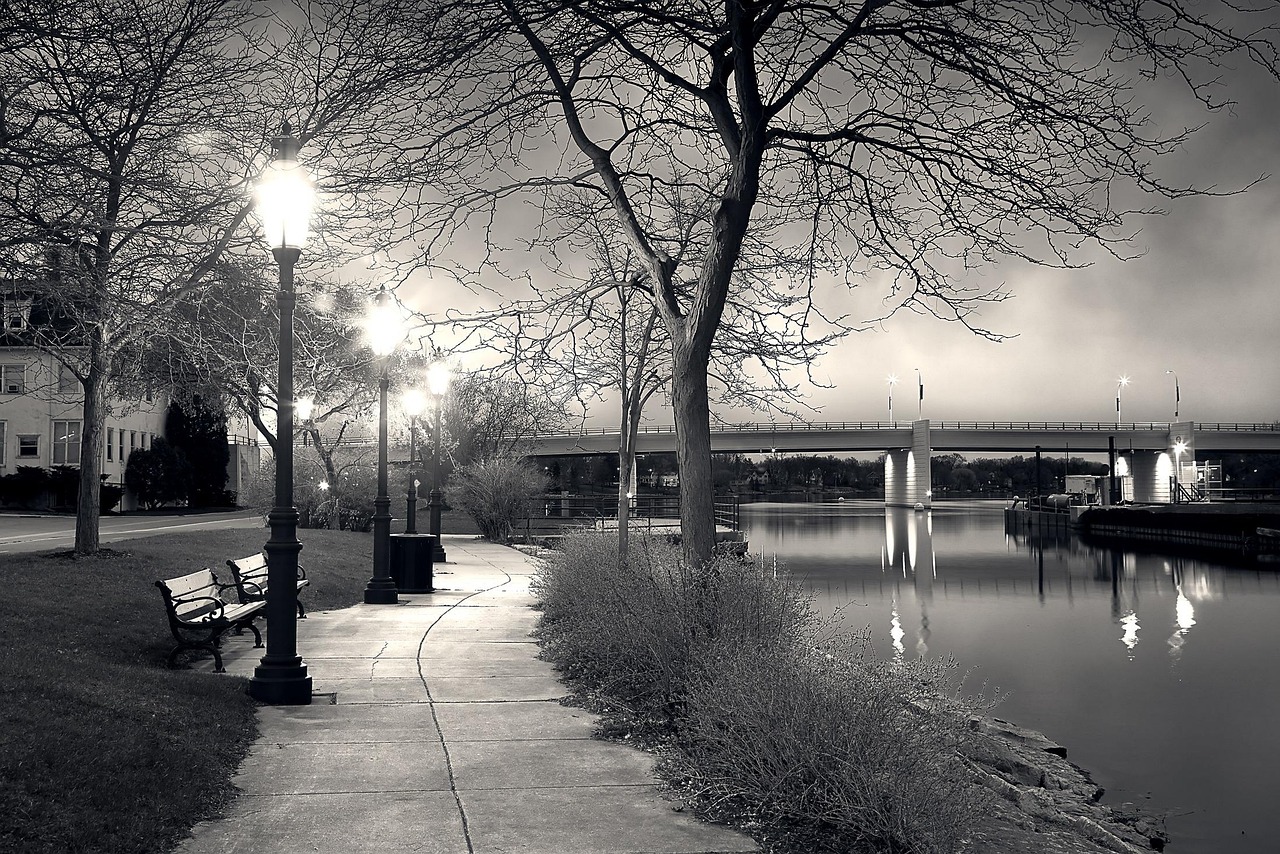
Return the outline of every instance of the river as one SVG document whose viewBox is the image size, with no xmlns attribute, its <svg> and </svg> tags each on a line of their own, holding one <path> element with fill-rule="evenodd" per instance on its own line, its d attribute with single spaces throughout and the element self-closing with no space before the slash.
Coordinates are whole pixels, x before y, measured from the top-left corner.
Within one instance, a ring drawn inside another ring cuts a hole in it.
<svg viewBox="0 0 1280 854">
<path fill-rule="evenodd" d="M 741 520 L 753 554 L 770 572 L 774 565 L 812 590 L 818 608 L 857 629 L 870 626 L 873 643 L 884 656 L 953 656 L 970 684 L 1005 695 L 993 714 L 1044 733 L 1067 747 L 1070 759 L 1085 768 L 1106 791 L 1105 803 L 1133 802 L 1167 818 L 1171 854 L 1237 854 L 1280 851 L 1280 814 L 1272 787 L 1280 773 L 1280 659 L 1275 650 L 1280 600 L 1280 563 L 1255 566 L 1084 545 L 1073 534 L 1047 538 L 1005 534 L 1001 502 L 941 502 L 930 512 L 887 510 L 877 501 L 848 501 L 839 503 L 742 505 Z"/>
</svg>

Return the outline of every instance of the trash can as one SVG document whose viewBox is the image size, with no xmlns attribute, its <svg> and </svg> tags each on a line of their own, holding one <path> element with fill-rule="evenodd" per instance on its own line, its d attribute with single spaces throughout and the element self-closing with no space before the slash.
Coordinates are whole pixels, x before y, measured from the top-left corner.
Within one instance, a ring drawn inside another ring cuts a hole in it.
<svg viewBox="0 0 1280 854">
<path fill-rule="evenodd" d="M 402 593 L 434 593 L 433 578 L 433 548 L 435 536 L 428 534 L 391 534 L 390 539 L 390 572 L 398 591 Z"/>
</svg>

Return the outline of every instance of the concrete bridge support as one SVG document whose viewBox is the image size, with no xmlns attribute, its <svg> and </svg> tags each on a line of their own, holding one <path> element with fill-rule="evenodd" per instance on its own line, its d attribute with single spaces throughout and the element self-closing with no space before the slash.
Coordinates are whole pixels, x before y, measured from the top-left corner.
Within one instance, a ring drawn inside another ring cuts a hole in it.
<svg viewBox="0 0 1280 854">
<path fill-rule="evenodd" d="M 1193 422 L 1177 422 L 1170 425 L 1167 448 L 1161 451 L 1135 451 L 1127 455 L 1128 472 L 1132 486 L 1132 500 L 1136 503 L 1159 504 L 1172 503 L 1175 499 L 1175 481 L 1192 482 L 1194 477 L 1195 443 L 1194 426 Z"/>
<path fill-rule="evenodd" d="M 897 506 L 914 507 L 920 503 L 926 510 L 932 506 L 929 424 L 927 418 L 912 422 L 912 439 L 910 448 L 888 450 L 885 460 L 885 506 Z"/>
</svg>

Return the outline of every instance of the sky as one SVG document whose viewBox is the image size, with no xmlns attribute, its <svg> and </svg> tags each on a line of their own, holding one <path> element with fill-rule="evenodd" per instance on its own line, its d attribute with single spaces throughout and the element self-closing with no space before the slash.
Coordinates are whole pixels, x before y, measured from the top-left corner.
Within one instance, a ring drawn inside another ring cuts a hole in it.
<svg viewBox="0 0 1280 854">
<path fill-rule="evenodd" d="M 993 264 L 974 274 L 979 285 L 1004 285 L 1014 298 L 985 307 L 975 323 L 1009 337 L 999 343 L 980 338 L 959 325 L 907 313 L 896 314 L 875 330 L 849 335 L 813 367 L 819 385 L 800 389 L 811 409 L 797 412 L 807 422 L 888 420 L 888 376 L 897 375 L 893 415 L 899 420 L 922 416 L 935 421 L 1115 421 L 1118 379 L 1131 379 L 1120 393 L 1125 423 L 1173 420 L 1176 376 L 1178 418 L 1206 422 L 1280 422 L 1280 308 L 1276 272 L 1280 267 L 1280 83 L 1254 70 L 1222 70 L 1223 92 L 1239 103 L 1230 111 L 1206 112 L 1172 81 L 1159 81 L 1141 94 L 1164 132 L 1208 122 L 1183 149 L 1159 161 L 1157 174 L 1166 179 L 1229 192 L 1263 179 L 1242 193 L 1143 203 L 1166 207 L 1168 215 L 1133 218 L 1125 223 L 1138 233 L 1129 251 L 1140 256 L 1121 261 L 1099 250 L 1075 256 L 1088 265 L 1079 269 L 1042 268 L 1020 261 Z M 617 405 L 601 405 L 589 412 L 587 423 L 598 428 L 617 424 Z M 647 424 L 671 424 L 671 413 L 656 397 L 645 414 Z M 719 408 L 720 418 L 730 421 L 767 421 L 767 415 Z M 832 291 L 822 305 L 832 308 L 853 297 Z M 926 392 L 917 403 L 917 368 Z M 436 301 L 467 299 L 436 291 Z"/>
<path fill-rule="evenodd" d="M 876 331 L 853 335 L 836 346 L 814 373 L 833 387 L 810 389 L 807 401 L 821 411 L 807 420 L 887 420 L 888 377 L 895 374 L 894 417 L 900 419 L 921 416 L 934 420 L 1046 420 L 1115 421 L 1118 378 L 1128 376 L 1131 382 L 1120 392 L 1123 421 L 1166 421 L 1174 418 L 1176 394 L 1179 418 L 1207 422 L 1280 422 L 1280 82 L 1236 74 L 1226 90 L 1239 102 L 1233 113 L 1215 112 L 1187 147 L 1164 161 L 1162 175 L 1221 190 L 1243 187 L 1261 176 L 1271 176 L 1240 194 L 1166 201 L 1167 215 L 1134 219 L 1138 257 L 1122 261 L 1099 252 L 1079 257 L 1092 263 L 1083 269 L 1049 269 L 1021 262 L 992 265 L 983 271 L 982 282 L 1005 285 L 1015 298 L 985 308 L 976 323 L 1012 338 L 995 344 L 957 325 L 910 314 L 897 314 Z M 1168 123 L 1197 120 L 1181 97 L 1152 107 Z M 916 368 L 925 388 L 924 401 L 918 402 Z"/>
</svg>

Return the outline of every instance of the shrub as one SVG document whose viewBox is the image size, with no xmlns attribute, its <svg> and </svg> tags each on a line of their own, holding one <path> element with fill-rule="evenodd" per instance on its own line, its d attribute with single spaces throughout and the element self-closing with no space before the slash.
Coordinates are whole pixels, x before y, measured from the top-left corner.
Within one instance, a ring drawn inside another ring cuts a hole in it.
<svg viewBox="0 0 1280 854">
<path fill-rule="evenodd" d="M 50 468 L 47 484 L 51 506 L 59 508 L 75 508 L 78 504 L 79 475 L 80 469 L 74 466 L 58 465 Z"/>
<path fill-rule="evenodd" d="M 13 503 L 25 507 L 31 507 L 44 498 L 49 485 L 50 474 L 45 468 L 19 465 L 14 473 L 0 477 L 0 492 L 5 503 Z"/>
<path fill-rule="evenodd" d="M 501 454 L 477 460 L 460 469 L 455 475 L 456 480 L 449 494 L 450 503 L 459 507 L 474 520 L 485 538 L 494 542 L 505 543 L 510 541 L 513 529 L 519 521 L 528 517 L 546 491 L 547 481 L 545 474 L 526 460 L 506 455 Z"/>
<path fill-rule="evenodd" d="M 294 505 L 299 511 L 299 527 L 317 529 L 329 528 L 364 532 L 370 529 L 376 494 L 376 470 L 371 466 L 347 463 L 341 467 L 336 489 L 323 490 L 319 485 L 324 479 L 324 469 L 312 459 L 295 460 Z M 241 496 L 247 506 L 266 516 L 274 505 L 275 468 L 273 459 L 265 464 L 248 478 L 245 489 Z"/>
<path fill-rule="evenodd" d="M 103 483 L 100 488 L 100 513 L 105 513 L 109 512 L 119 504 L 123 496 L 124 492 L 123 488 L 115 485 Z"/>
<path fill-rule="evenodd" d="M 967 718 L 977 705 L 946 694 L 952 666 L 946 662 L 885 662 L 867 653 L 866 638 L 851 638 L 817 617 L 806 595 L 786 581 L 765 576 L 743 562 L 725 557 L 696 573 L 685 567 L 676 547 L 649 537 L 635 537 L 624 565 L 619 563 L 616 537 L 592 532 L 565 538 L 562 551 L 549 557 L 532 584 L 544 612 L 537 631 L 548 657 L 605 710 L 625 709 L 626 726 L 667 743 L 665 770 L 696 803 L 717 805 L 720 811 L 803 838 L 807 850 L 946 852 L 956 850 L 987 802 L 957 753 L 970 734 Z"/>
<path fill-rule="evenodd" d="M 729 804 L 758 822 L 803 829 L 807 850 L 945 852 L 956 851 L 983 814 L 988 800 L 957 757 L 972 734 L 966 723 L 973 706 L 943 699 L 950 664 L 929 661 L 885 662 L 866 655 L 866 636 L 844 642 L 792 646 L 748 647 L 721 644 L 707 656 L 689 683 L 680 733 L 681 752 L 673 762 L 686 784 L 708 800 Z"/>
<path fill-rule="evenodd" d="M 156 437 L 150 448 L 133 450 L 129 455 L 125 472 L 125 483 L 140 503 L 151 509 L 167 504 L 186 499 L 191 476 L 191 468 L 184 454 L 162 437 Z"/>
<path fill-rule="evenodd" d="M 678 547 L 661 538 L 633 534 L 626 564 L 619 567 L 616 535 L 590 532 L 564 538 L 562 549 L 550 558 L 532 582 L 544 612 L 538 633 L 550 656 L 589 688 L 617 698 L 642 715 L 669 723 L 678 711 L 685 686 L 701 649 L 718 642 L 766 646 L 792 642 L 814 620 L 805 596 L 792 586 L 760 575 L 740 561 L 722 557 L 701 573 L 690 572 L 681 561 Z"/>
</svg>

